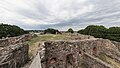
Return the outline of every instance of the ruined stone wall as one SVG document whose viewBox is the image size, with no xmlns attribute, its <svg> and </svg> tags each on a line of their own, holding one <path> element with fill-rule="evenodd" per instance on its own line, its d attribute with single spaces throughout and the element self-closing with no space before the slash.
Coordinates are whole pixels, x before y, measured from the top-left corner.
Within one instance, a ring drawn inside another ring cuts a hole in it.
<svg viewBox="0 0 120 68">
<path fill-rule="evenodd" d="M 120 42 L 112 41 L 112 42 L 119 50 L 120 52 Z"/>
<path fill-rule="evenodd" d="M 8 46 L 14 44 L 26 41 L 31 39 L 33 37 L 29 34 L 25 34 L 27 35 L 16 36 L 18 37 L 12 37 L 4 39 L 0 39 L 0 47 Z"/>
<path fill-rule="evenodd" d="M 91 64 L 95 64 L 95 67 L 92 68 L 95 68 L 96 67 L 96 68 L 100 68 L 101 67 L 101 68 L 110 68 L 109 66 L 104 63 L 94 58 L 93 57 L 98 57 L 100 53 L 101 54 L 101 53 L 105 53 L 106 55 L 109 55 L 111 57 L 118 60 L 119 61 L 119 53 L 117 47 L 114 44 L 111 43 L 111 41 L 105 39 L 87 39 L 87 40 L 77 40 L 77 41 L 75 40 L 75 41 L 73 40 L 73 41 L 48 41 L 44 43 L 45 44 L 44 49 L 45 49 L 45 54 L 44 54 L 44 57 L 41 59 L 41 65 L 42 65 L 42 68 L 78 68 L 81 67 L 81 66 L 84 63 L 85 58 L 87 59 L 90 60 L 87 62 L 86 63 L 90 62 L 91 61 L 94 60 L 93 62 L 92 61 L 90 65 L 87 66 L 91 67 Z M 87 58 L 86 58 L 86 56 L 84 57 L 85 52 L 86 53 L 88 54 L 91 55 L 91 56 L 87 56 Z M 92 58 L 91 56 L 93 56 Z M 98 65 L 98 67 L 96 67 Z M 87 61 L 87 60 L 86 60 Z M 95 63 L 96 63 L 96 64 Z"/>
<path fill-rule="evenodd" d="M 85 66 L 88 68 L 114 68 L 112 66 L 104 62 L 97 58 L 86 53 L 84 55 L 84 61 L 83 61 Z"/>
<path fill-rule="evenodd" d="M 12 37 L 4 39 L 0 39 L 0 68 L 18 68 L 22 66 L 27 62 L 29 58 L 28 54 L 29 48 L 28 44 L 24 43 L 26 41 L 31 39 L 32 38 L 31 35 L 27 34 L 25 35 L 18 36 L 16 37 Z"/>
<path fill-rule="evenodd" d="M 8 41 L 9 43 L 9 40 L 7 39 L 0 39 L 0 46 L 4 46 L 2 47 L 9 45 Z"/>
<path fill-rule="evenodd" d="M 102 42 L 103 47 L 102 45 L 100 50 L 101 52 L 99 53 L 104 53 L 105 54 L 116 61 L 116 62 L 120 63 L 120 54 L 119 50 L 117 46 L 113 44 L 114 43 L 109 40 L 101 40 Z"/>
<path fill-rule="evenodd" d="M 94 39 L 96 37 L 88 35 L 84 35 L 76 33 L 63 33 L 63 35 L 67 36 L 71 36 L 69 38 L 72 40 L 81 40 L 90 39 Z"/>
<path fill-rule="evenodd" d="M 29 59 L 28 52 L 29 48 L 28 44 L 22 43 L 18 43 L 20 44 L 10 45 L 6 47 L 0 47 L 0 68 L 19 68 L 25 64 L 28 60 Z"/>
<path fill-rule="evenodd" d="M 118 49 L 110 40 L 104 39 L 98 39 L 94 40 L 83 40 L 78 43 L 82 46 L 78 47 L 83 51 L 83 50 L 87 53 L 91 55 L 93 55 L 97 57 L 100 57 L 98 56 L 102 53 L 103 54 L 104 53 L 105 54 L 116 61 L 116 62 L 120 63 L 120 58 L 119 60 L 120 54 L 120 53 Z"/>
<path fill-rule="evenodd" d="M 76 46 L 69 42 L 70 43 L 66 42 L 68 43 L 64 42 L 56 42 L 54 43 L 50 42 L 46 42 L 45 45 L 45 59 L 41 61 L 43 61 L 42 65 L 43 63 L 44 65 L 42 66 L 47 66 L 44 68 L 52 68 L 50 67 L 59 68 L 73 68 L 77 66 L 79 64 L 75 62 L 78 60 L 76 60 L 78 55 L 77 52 L 78 52 L 76 48 L 75 50 Z M 47 65 L 45 65 L 46 62 Z M 73 57 L 74 55 L 74 59 Z"/>
</svg>

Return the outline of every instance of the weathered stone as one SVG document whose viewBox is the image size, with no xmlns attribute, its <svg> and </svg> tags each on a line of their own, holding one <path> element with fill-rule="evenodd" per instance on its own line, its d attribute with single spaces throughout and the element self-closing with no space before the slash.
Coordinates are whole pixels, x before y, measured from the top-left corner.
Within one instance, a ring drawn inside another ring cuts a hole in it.
<svg viewBox="0 0 120 68">
<path fill-rule="evenodd" d="M 3 52 L 0 52 L 1 54 L 0 58 L 2 58 L 2 59 L 0 59 L 0 68 L 3 67 L 3 68 L 19 68 L 24 65 L 28 60 L 29 59 L 29 56 L 28 56 L 28 49 L 29 49 L 29 47 L 28 44 L 23 44 L 22 42 L 21 44 L 16 44 L 16 45 L 10 45 L 8 47 L 5 47 L 5 50 Z M 11 63 L 11 62 L 14 62 L 14 63 Z M 6 66 L 5 65 L 6 65 Z M 4 66 L 5 66 L 5 67 Z"/>
<path fill-rule="evenodd" d="M 114 67 L 107 63 L 103 61 L 98 58 L 101 53 L 103 53 L 108 56 L 115 60 L 119 63 L 120 59 L 119 61 L 120 54 L 117 47 L 109 40 L 105 39 L 97 39 L 93 38 L 93 39 L 80 40 L 64 41 L 65 40 L 61 41 L 48 41 L 44 42 L 44 46 L 41 47 L 38 53 L 39 54 L 39 58 L 41 62 L 41 63 L 37 64 L 42 66 L 39 68 L 81 68 L 83 66 L 86 68 L 114 68 Z M 33 66 L 36 63 L 32 63 Z M 33 67 L 31 66 L 31 68 L 35 68 Z"/>
<path fill-rule="evenodd" d="M 30 35 L 24 35 L 20 36 L 14 37 L 4 39 L 0 39 L 0 68 L 19 68 L 25 64 L 25 62 L 26 64 L 29 59 L 28 53 L 29 49 L 29 48 L 28 44 L 24 43 L 24 41 L 29 40 L 31 38 Z"/>
<path fill-rule="evenodd" d="M 15 37 L 12 37 L 4 39 L 0 39 L 0 47 L 3 47 L 15 44 L 19 43 L 30 40 L 32 37 L 32 35 L 28 34 L 19 36 Z"/>
</svg>

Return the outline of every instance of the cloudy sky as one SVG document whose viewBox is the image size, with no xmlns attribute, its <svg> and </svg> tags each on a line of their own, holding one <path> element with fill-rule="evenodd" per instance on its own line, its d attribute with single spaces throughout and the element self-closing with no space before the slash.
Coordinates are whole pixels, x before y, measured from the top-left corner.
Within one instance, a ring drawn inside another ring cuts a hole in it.
<svg viewBox="0 0 120 68">
<path fill-rule="evenodd" d="M 80 28 L 84 28 L 88 25 L 103 25 L 107 27 L 116 26 L 120 26 L 120 0 L 0 0 L 0 23 L 4 23 L 16 25 L 20 26 L 21 28 L 28 29 L 38 29 L 55 28 L 61 30 L 66 30 L 71 27 L 72 28 L 75 30 L 82 29 Z"/>
</svg>

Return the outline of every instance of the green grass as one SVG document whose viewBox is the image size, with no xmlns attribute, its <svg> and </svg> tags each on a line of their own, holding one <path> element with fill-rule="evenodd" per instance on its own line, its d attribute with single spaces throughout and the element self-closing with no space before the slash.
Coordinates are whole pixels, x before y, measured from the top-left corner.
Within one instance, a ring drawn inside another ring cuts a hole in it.
<svg viewBox="0 0 120 68">
<path fill-rule="evenodd" d="M 115 60 L 109 57 L 103 53 L 102 52 L 99 56 L 100 59 L 104 61 L 113 66 L 116 68 L 120 68 L 120 64 L 116 62 L 115 61 Z"/>
<path fill-rule="evenodd" d="M 29 56 L 31 59 L 34 55 L 35 56 L 39 46 L 38 46 L 40 42 L 40 45 L 43 41 L 56 40 L 68 40 L 68 38 L 64 35 L 62 35 L 58 34 L 60 35 L 47 34 L 45 35 L 40 35 L 37 37 L 33 38 L 29 41 L 26 42 L 29 44 Z"/>
<path fill-rule="evenodd" d="M 55 35 L 51 34 L 47 34 L 45 35 L 41 35 L 32 39 L 29 41 L 28 40 L 29 45 L 32 45 L 37 42 L 42 41 L 57 40 L 67 40 L 66 36 L 62 35 Z"/>
<path fill-rule="evenodd" d="M 106 59 L 106 55 L 103 53 L 102 52 L 99 56 L 99 60 L 100 59 L 103 61 L 108 61 Z"/>
</svg>

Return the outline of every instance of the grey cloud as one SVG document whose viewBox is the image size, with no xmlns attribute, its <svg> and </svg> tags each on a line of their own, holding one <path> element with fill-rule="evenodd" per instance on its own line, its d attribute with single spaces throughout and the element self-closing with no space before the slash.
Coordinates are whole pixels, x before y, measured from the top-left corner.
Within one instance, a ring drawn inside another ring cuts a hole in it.
<svg viewBox="0 0 120 68">
<path fill-rule="evenodd" d="M 71 27 L 78 30 L 78 29 L 83 28 L 84 28 L 88 25 L 95 25 L 93 24 L 98 25 L 96 24 L 100 25 L 104 25 L 108 27 L 113 26 L 120 26 L 120 0 L 87 0 L 89 1 L 84 4 L 86 5 L 90 3 L 90 4 L 94 5 L 94 7 L 93 11 L 85 13 L 86 14 L 79 15 L 76 17 L 71 18 L 67 20 L 68 19 L 60 19 L 59 17 L 52 15 L 51 16 L 50 8 L 47 7 L 52 5 L 45 6 L 44 3 L 41 2 L 41 0 L 29 0 L 29 2 L 25 1 L 25 5 L 26 5 L 28 6 L 24 8 L 24 7 L 17 6 L 15 7 L 15 6 L 8 8 L 8 6 L 9 6 L 11 5 L 5 6 L 0 6 L 0 8 L 4 9 L 8 11 L 19 15 L 23 18 L 25 17 L 26 18 L 38 21 L 38 23 L 40 19 L 41 20 L 45 21 L 45 19 L 50 18 L 54 17 L 52 18 L 54 19 L 46 22 L 51 23 L 56 23 L 54 24 L 47 24 L 43 25 L 45 24 L 37 25 L 29 25 L 25 23 L 27 22 L 21 21 L 21 18 L 19 18 L 16 20 L 15 20 L 16 18 L 10 19 L 8 20 L 7 18 L 5 22 L 9 22 L 20 26 L 24 28 L 25 29 L 41 29 L 52 28 L 56 28 L 60 29 L 60 30 L 65 28 L 65 29 L 69 27 Z M 76 11 L 80 9 L 81 7 L 82 9 L 82 6 L 76 5 L 75 4 L 73 5 L 69 8 L 63 7 L 59 9 L 65 10 L 69 10 L 68 9 Z M 1 3 L 4 4 L 9 4 L 8 0 L 7 2 Z M 14 9 L 15 11 L 9 8 L 16 8 Z M 40 23 L 42 23 L 41 21 Z"/>
<path fill-rule="evenodd" d="M 41 19 L 46 18 L 46 16 L 50 15 L 48 13 L 49 11 L 41 4 L 33 6 L 32 5 L 31 9 L 27 9 L 25 8 L 23 9 L 22 7 L 17 9 L 16 10 L 17 13 L 28 18 L 35 19 L 39 19 L 43 20 Z M 39 7 L 38 8 L 38 6 L 39 6 Z"/>
</svg>

